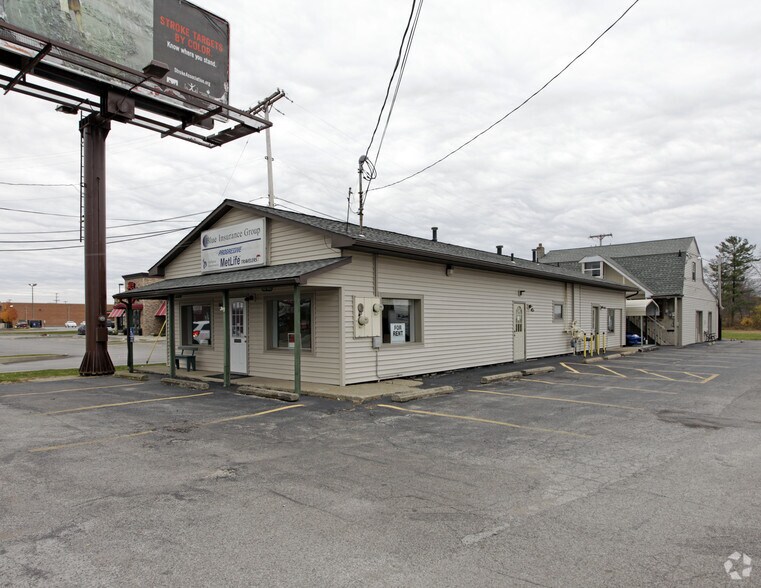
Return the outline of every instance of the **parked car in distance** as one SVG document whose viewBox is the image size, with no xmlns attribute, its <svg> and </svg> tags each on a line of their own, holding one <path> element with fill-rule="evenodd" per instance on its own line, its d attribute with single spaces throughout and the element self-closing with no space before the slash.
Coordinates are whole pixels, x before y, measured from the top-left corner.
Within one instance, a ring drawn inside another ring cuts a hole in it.
<svg viewBox="0 0 761 588">
<path fill-rule="evenodd" d="M 70 320 L 65 322 L 65 328 L 77 328 L 77 323 L 74 321 Z"/>
<path fill-rule="evenodd" d="M 206 345 L 210 344 L 210 321 L 195 321 L 193 324 L 192 336 L 193 340 L 193 344 Z"/>
<path fill-rule="evenodd" d="M 29 328 L 29 325 L 27 321 L 18 321 L 16 324 L 15 328 L 20 329 Z"/>
<path fill-rule="evenodd" d="M 86 321 L 82 321 L 79 325 L 77 332 L 78 335 L 86 335 Z M 114 327 L 114 322 L 110 319 L 105 320 L 105 324 L 109 332 L 113 332 L 112 331 Z"/>
<path fill-rule="evenodd" d="M 626 345 L 629 346 L 641 345 L 641 335 L 634 333 L 626 333 Z"/>
</svg>

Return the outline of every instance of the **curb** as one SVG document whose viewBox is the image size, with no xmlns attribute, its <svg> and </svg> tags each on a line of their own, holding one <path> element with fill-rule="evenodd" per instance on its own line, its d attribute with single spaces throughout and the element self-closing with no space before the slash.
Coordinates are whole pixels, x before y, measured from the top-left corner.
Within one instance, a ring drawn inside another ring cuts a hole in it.
<svg viewBox="0 0 761 588">
<path fill-rule="evenodd" d="M 518 379 L 524 376 L 523 371 L 513 371 L 507 373 L 484 376 L 480 379 L 481 384 L 488 384 L 501 381 L 513 379 Z"/>
<path fill-rule="evenodd" d="M 137 381 L 146 381 L 149 379 L 147 374 L 138 373 L 122 372 L 115 372 L 114 377 Z"/>
<path fill-rule="evenodd" d="M 390 396 L 390 400 L 394 402 L 406 402 L 414 400 L 429 398 L 453 393 L 454 388 L 450 386 L 442 386 L 438 387 L 425 389 L 418 389 L 395 393 Z"/>
<path fill-rule="evenodd" d="M 178 386 L 183 388 L 203 390 L 209 390 L 209 383 L 205 382 L 177 379 L 178 378 L 162 378 L 160 381 L 165 384 Z"/>
<path fill-rule="evenodd" d="M 525 369 L 521 372 L 523 376 L 537 375 L 551 373 L 555 372 L 556 368 L 553 366 L 546 366 L 542 367 L 531 368 Z"/>
<path fill-rule="evenodd" d="M 241 394 L 279 400 L 289 402 L 295 402 L 300 399 L 299 395 L 294 392 L 268 389 L 245 385 L 242 385 L 237 387 L 237 392 Z"/>
</svg>

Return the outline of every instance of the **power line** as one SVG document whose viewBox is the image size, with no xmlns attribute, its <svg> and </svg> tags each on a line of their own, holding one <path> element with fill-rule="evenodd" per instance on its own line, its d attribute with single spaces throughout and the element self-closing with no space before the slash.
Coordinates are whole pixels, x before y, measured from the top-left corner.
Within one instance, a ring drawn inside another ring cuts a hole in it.
<svg viewBox="0 0 761 588">
<path fill-rule="evenodd" d="M 383 113 L 387 103 L 391 89 L 392 84 L 400 64 L 402 57 L 406 39 L 412 23 L 417 0 L 413 0 L 410 13 L 408 20 L 399 49 L 397 58 L 390 78 L 388 84 L 382 106 L 379 113 L 378 118 L 369 143 L 365 153 L 366 158 L 369 153 L 373 143 L 382 118 Z"/>
<path fill-rule="evenodd" d="M 408 59 L 423 3 L 423 0 L 419 0 L 413 23 L 408 36 L 400 69 L 394 93 L 388 112 L 376 153 L 374 164 L 377 170 L 380 153 L 386 134 L 390 121 L 391 116 L 398 94 Z M 370 186 L 375 175 L 369 179 L 365 194 L 365 201 L 370 190 Z"/>
<path fill-rule="evenodd" d="M 37 187 L 72 187 L 76 189 L 80 188 L 76 185 L 68 183 L 26 183 L 10 182 L 0 181 L 0 185 L 9 186 Z"/>
<path fill-rule="evenodd" d="M 189 230 L 195 227 L 186 227 L 155 232 L 111 237 L 107 244 L 112 244 L 161 236 L 177 232 Z M 41 251 L 48 251 L 74 249 L 80 249 L 84 247 L 83 245 L 73 245 L 69 246 L 61 246 L 41 248 L 15 249 L 0 249 L 0 252 L 10 252 L 21 253 Z"/>
<path fill-rule="evenodd" d="M 492 124 L 455 149 L 451 151 L 444 156 L 425 167 L 401 179 L 374 189 L 377 191 L 397 185 L 415 177 L 427 171 L 450 157 L 472 143 L 495 127 L 524 106 L 540 93 L 568 69 L 590 49 L 607 33 L 626 16 L 629 11 L 640 1 L 635 0 L 632 4 L 610 25 L 591 42 L 588 46 L 557 73 L 553 76 L 543 85 L 517 106 L 508 112 L 502 117 Z"/>
<path fill-rule="evenodd" d="M 202 214 L 208 214 L 212 210 L 208 210 L 162 219 L 157 219 L 149 221 L 144 221 L 140 219 L 110 219 L 114 221 L 133 223 L 134 224 L 120 225 L 106 228 L 117 228 L 162 222 L 185 218 Z M 69 218 L 80 218 L 79 215 L 73 215 L 57 213 L 53 213 L 5 207 L 0 207 L 0 210 L 20 213 L 62 217 Z M 10 233 L 6 232 L 5 234 L 33 234 L 40 233 L 39 230 L 34 232 L 28 232 Z M 54 231 L 43 231 L 46 233 L 51 233 Z M 72 232 L 70 231 L 59 231 L 62 232 Z M 73 232 L 79 232 L 77 230 Z"/>
</svg>

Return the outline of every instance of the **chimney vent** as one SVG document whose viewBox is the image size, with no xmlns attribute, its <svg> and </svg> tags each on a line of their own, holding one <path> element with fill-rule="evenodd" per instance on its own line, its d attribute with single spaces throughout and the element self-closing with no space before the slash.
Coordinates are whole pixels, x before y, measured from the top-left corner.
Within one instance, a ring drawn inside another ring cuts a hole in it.
<svg viewBox="0 0 761 588">
<path fill-rule="evenodd" d="M 431 226 L 432 234 L 432 241 L 436 242 L 437 240 L 437 235 L 438 227 L 434 227 L 436 226 L 432 227 Z"/>
<path fill-rule="evenodd" d="M 545 249 L 542 244 L 540 242 L 536 250 L 536 254 L 537 258 L 536 261 L 539 261 L 545 254 Z"/>
<path fill-rule="evenodd" d="M 498 245 L 497 244 L 496 249 L 498 255 L 502 255 L 503 246 L 502 245 Z"/>
<path fill-rule="evenodd" d="M 511 261 L 514 261 L 514 253 L 511 253 L 510 256 Z"/>
</svg>

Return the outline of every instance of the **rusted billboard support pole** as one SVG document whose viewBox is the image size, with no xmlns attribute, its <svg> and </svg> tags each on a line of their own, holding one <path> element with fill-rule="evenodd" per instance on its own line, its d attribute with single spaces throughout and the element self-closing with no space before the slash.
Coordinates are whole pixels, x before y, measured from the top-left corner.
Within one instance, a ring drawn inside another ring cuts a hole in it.
<svg viewBox="0 0 761 588">
<path fill-rule="evenodd" d="M 84 220 L 85 286 L 86 351 L 79 369 L 80 376 L 97 376 L 113 374 L 115 370 L 107 349 L 108 333 L 106 322 L 106 182 L 106 138 L 110 130 L 110 122 L 101 113 L 92 113 L 80 122 L 80 129 L 84 142 L 84 179 L 85 197 Z"/>
</svg>

